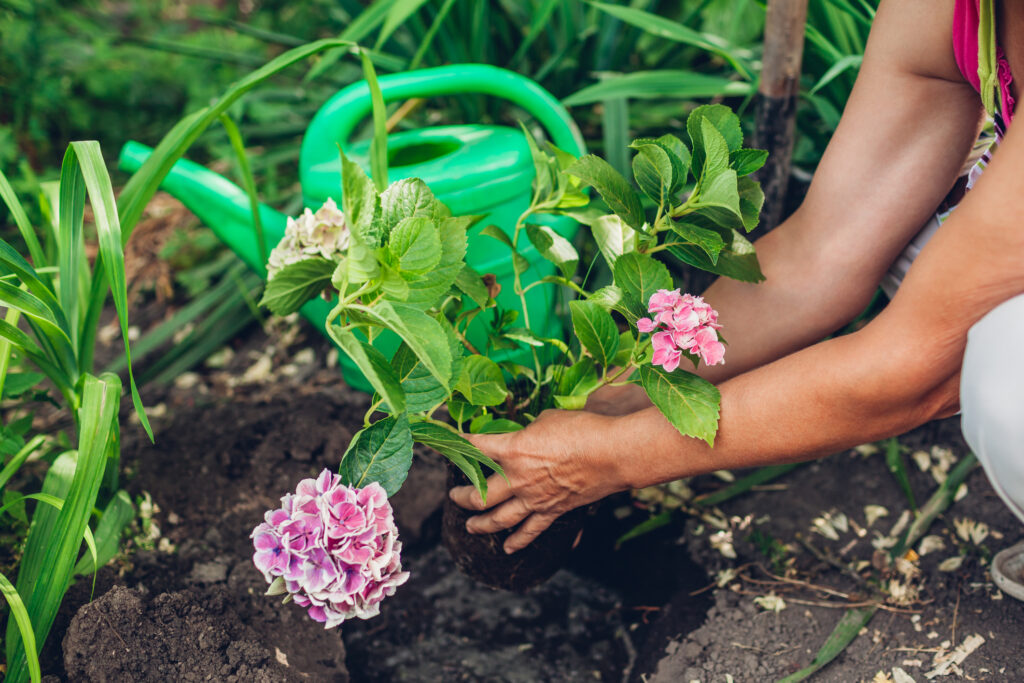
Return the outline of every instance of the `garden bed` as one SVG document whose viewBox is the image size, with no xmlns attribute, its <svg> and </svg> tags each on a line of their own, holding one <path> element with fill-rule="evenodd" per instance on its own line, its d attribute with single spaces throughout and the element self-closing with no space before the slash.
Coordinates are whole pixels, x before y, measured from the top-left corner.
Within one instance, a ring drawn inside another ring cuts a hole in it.
<svg viewBox="0 0 1024 683">
<path fill-rule="evenodd" d="M 850 601 L 869 600 L 873 586 L 853 579 L 838 566 L 875 560 L 871 539 L 888 534 L 908 502 L 880 453 L 848 452 L 805 466 L 708 514 L 728 524 L 737 558 L 726 558 L 707 521 L 691 518 L 615 547 L 615 538 L 649 516 L 624 495 L 607 501 L 592 515 L 569 566 L 543 585 L 522 595 L 487 589 L 461 574 L 439 543 L 445 472 L 441 461 L 424 452 L 394 502 L 411 580 L 383 604 L 381 616 L 326 632 L 298 608 L 264 596 L 265 582 L 251 563 L 250 531 L 279 497 L 300 479 L 336 465 L 352 434 L 361 426 L 368 399 L 342 383 L 329 345 L 305 322 L 289 321 L 262 332 L 257 326 L 197 372 L 185 374 L 167 389 L 145 388 L 157 437 L 151 445 L 137 426 L 123 434 L 128 486 L 133 496 L 152 496 L 153 515 L 137 529 L 129 551 L 98 575 L 93 603 L 89 581 L 74 585 L 44 652 L 44 671 L 60 680 L 390 681 L 457 680 L 559 681 L 584 680 L 743 681 L 775 680 L 808 664 Z M 981 560 L 1020 538 L 1022 530 L 977 469 L 967 482 L 967 493 L 928 532 L 943 539 L 945 548 L 919 558 L 918 596 L 879 612 L 858 639 L 815 680 L 868 681 L 897 667 L 920 682 L 940 657 L 975 635 L 985 639 L 958 667 L 974 680 L 1010 680 L 1023 669 L 1024 608 L 996 591 Z M 955 459 L 966 453 L 955 419 L 929 424 L 900 440 L 911 450 L 949 449 Z M 978 544 L 957 540 L 954 521 L 963 518 L 986 523 L 990 534 Z M 935 477 L 908 460 L 911 486 L 919 504 L 936 488 Z M 831 540 L 811 529 L 823 513 L 847 515 L 848 527 Z M 755 597 L 781 595 L 787 606 L 776 614 L 754 603 Z M 864 514 L 866 505 L 883 506 L 889 514 L 868 525 Z M 938 569 L 962 549 L 967 558 L 956 571 Z M 699 493 L 722 485 L 710 475 L 693 483 Z M 805 586 L 782 582 L 768 574 L 787 570 Z M 729 569 L 737 573 L 720 588 L 713 583 Z M 157 320 L 143 309 L 135 320 Z M 940 450 L 932 465 L 948 457 Z"/>
</svg>

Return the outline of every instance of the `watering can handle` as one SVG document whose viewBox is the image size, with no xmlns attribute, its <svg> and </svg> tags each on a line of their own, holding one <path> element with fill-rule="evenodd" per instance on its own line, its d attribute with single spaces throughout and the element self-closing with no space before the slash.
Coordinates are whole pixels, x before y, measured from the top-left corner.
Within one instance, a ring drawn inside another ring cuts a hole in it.
<svg viewBox="0 0 1024 683">
<path fill-rule="evenodd" d="M 385 102 L 418 97 L 473 93 L 480 93 L 500 97 L 515 103 L 537 119 L 546 129 L 557 146 L 577 156 L 586 152 L 579 130 L 561 103 L 535 82 L 512 71 L 482 64 L 460 64 L 386 75 L 378 79 Z M 303 172 L 317 164 L 336 159 L 336 145 L 347 146 L 349 136 L 372 109 L 369 87 L 365 81 L 360 81 L 340 91 L 325 103 L 312 120 L 302 143 L 300 166 Z"/>
</svg>

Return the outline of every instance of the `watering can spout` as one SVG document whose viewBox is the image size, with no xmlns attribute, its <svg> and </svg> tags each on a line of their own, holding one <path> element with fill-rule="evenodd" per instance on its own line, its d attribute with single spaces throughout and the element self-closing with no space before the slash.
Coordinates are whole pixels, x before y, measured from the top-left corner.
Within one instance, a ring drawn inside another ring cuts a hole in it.
<svg viewBox="0 0 1024 683">
<path fill-rule="evenodd" d="M 230 180 L 191 161 L 182 159 L 175 163 L 161 184 L 161 188 L 182 202 L 250 267 L 262 277 L 266 278 L 266 268 L 260 250 L 248 194 Z M 268 251 L 283 237 L 287 219 L 285 215 L 265 205 L 259 205 L 259 211 Z M 129 140 L 122 149 L 119 159 L 119 169 L 134 173 L 154 152 L 151 147 Z"/>
</svg>

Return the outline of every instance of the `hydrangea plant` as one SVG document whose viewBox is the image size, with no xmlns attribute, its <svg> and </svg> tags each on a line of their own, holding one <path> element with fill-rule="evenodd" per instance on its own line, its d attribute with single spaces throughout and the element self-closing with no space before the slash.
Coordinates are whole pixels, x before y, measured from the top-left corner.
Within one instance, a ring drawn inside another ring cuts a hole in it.
<svg viewBox="0 0 1024 683">
<path fill-rule="evenodd" d="M 546 408 L 582 409 L 591 393 L 605 385 L 636 381 L 679 432 L 713 444 L 718 424 L 720 395 L 713 385 L 679 366 L 683 362 L 723 363 L 724 348 L 715 311 L 700 298 L 676 290 L 664 257 L 747 282 L 763 280 L 753 248 L 744 235 L 756 226 L 764 195 L 750 175 L 765 162 L 766 152 L 744 148 L 739 119 L 727 106 L 712 105 L 695 108 L 686 121 L 688 144 L 674 135 L 634 140 L 633 174 L 640 191 L 601 158 L 591 155 L 576 158 L 549 144 L 540 147 L 527 132 L 536 171 L 531 202 L 510 233 L 487 224 L 479 232 L 507 246 L 514 265 L 513 281 L 499 283 L 466 265 L 467 232 L 479 218 L 453 215 L 419 179 L 400 180 L 379 193 L 362 169 L 342 154 L 342 210 L 332 203 L 289 224 L 287 236 L 270 257 L 271 274 L 262 303 L 277 314 L 288 314 L 323 292 L 335 304 L 327 320 L 327 332 L 376 390 L 362 430 L 353 438 L 339 468 L 340 482 L 358 488 L 376 483 L 390 496 L 401 486 L 411 465 L 414 441 L 424 444 L 446 456 L 486 496 L 484 467 L 500 472 L 500 467 L 459 435 L 461 431 L 490 432 L 519 430 Z M 526 292 L 534 286 L 560 288 L 572 297 L 567 309 L 574 335 L 561 339 L 544 338 L 532 329 L 527 314 L 517 327 L 518 312 L 501 310 L 494 298 L 499 286 L 512 287 L 526 309 Z M 573 244 L 541 220 L 549 215 L 567 215 L 588 226 L 612 281 L 592 291 L 577 273 L 581 258 Z M 525 285 L 522 278 L 530 266 L 521 252 L 527 242 L 557 267 L 556 274 Z M 372 342 L 386 329 L 402 339 L 397 351 L 388 358 Z M 515 347 L 529 350 L 532 364 L 506 360 L 496 352 Z M 474 346 L 466 336 L 471 325 L 487 325 L 487 345 Z M 444 406 L 455 424 L 444 421 Z"/>
</svg>

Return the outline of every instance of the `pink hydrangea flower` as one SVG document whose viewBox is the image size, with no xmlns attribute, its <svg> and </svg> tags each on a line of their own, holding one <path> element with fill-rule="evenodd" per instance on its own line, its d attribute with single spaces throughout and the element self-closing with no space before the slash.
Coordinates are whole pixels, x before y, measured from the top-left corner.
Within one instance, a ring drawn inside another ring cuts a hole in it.
<svg viewBox="0 0 1024 683">
<path fill-rule="evenodd" d="M 283 496 L 281 508 L 267 512 L 262 523 L 251 533 L 255 550 L 254 563 L 269 583 L 280 582 L 298 605 L 307 608 L 309 616 L 331 628 L 352 617 L 365 619 L 379 614 L 379 603 L 409 579 L 409 573 L 401 571 L 401 547 L 392 509 L 384 489 L 375 482 L 361 489 L 342 485 L 340 477 L 325 469 L 317 479 L 305 479 L 298 484 L 296 493 Z"/>
<path fill-rule="evenodd" d="M 653 364 L 661 366 L 668 372 L 677 370 L 684 352 L 697 356 L 708 365 L 724 363 L 725 348 L 716 331 L 721 328 L 716 311 L 700 297 L 681 293 L 679 289 L 671 290 L 662 289 L 653 294 L 649 300 L 648 309 L 652 317 L 638 319 L 637 324 L 638 331 L 652 334 Z"/>
</svg>

